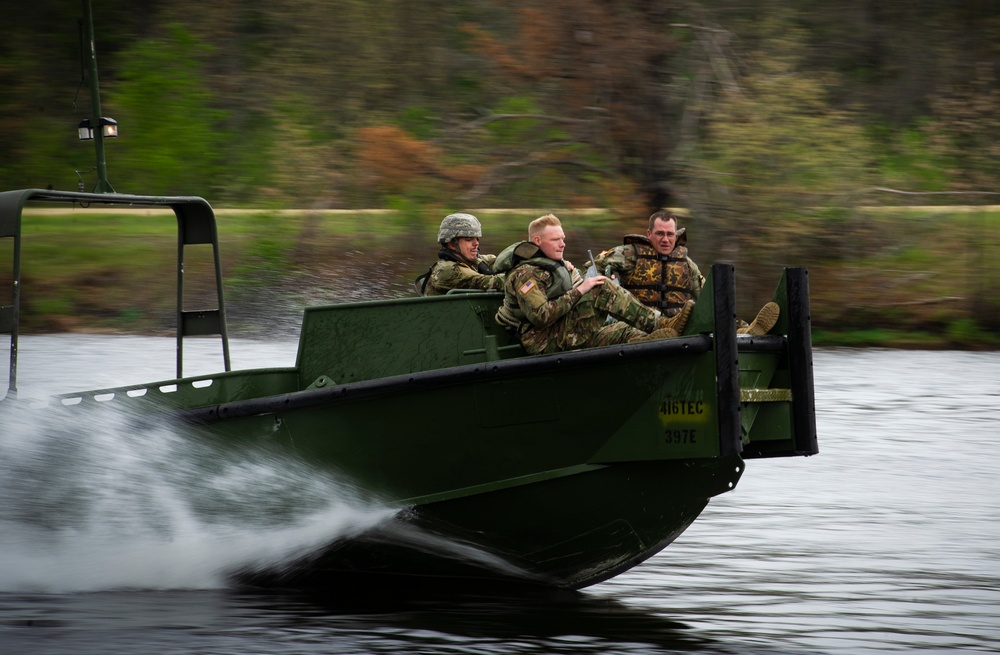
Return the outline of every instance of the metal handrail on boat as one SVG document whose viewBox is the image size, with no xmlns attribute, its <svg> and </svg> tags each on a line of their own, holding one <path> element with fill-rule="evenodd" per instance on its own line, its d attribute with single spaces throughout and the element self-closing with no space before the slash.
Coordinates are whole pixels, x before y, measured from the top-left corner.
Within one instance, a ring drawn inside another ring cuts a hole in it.
<svg viewBox="0 0 1000 655">
<path fill-rule="evenodd" d="M 9 305 L 0 305 L 0 334 L 10 334 L 10 365 L 6 397 L 17 397 L 17 364 L 21 287 L 21 242 L 22 214 L 27 202 L 44 202 L 68 204 L 137 207 L 169 207 L 177 218 L 178 230 L 176 332 L 177 378 L 183 377 L 183 340 L 185 336 L 220 335 L 225 371 L 231 370 L 229 345 L 223 293 L 221 262 L 217 227 L 214 213 L 208 202 L 202 198 L 193 196 L 145 196 L 111 193 L 92 193 L 34 189 L 0 192 L 0 239 L 13 239 L 13 264 L 11 300 Z M 183 302 L 185 246 L 203 244 L 212 246 L 217 300 L 217 308 L 191 310 L 185 309 Z"/>
</svg>

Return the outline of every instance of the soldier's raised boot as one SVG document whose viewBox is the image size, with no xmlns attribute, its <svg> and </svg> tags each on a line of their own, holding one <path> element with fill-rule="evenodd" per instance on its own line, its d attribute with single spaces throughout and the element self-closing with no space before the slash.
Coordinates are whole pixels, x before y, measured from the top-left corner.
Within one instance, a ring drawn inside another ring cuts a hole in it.
<svg viewBox="0 0 1000 655">
<path fill-rule="evenodd" d="M 642 336 L 634 337 L 628 340 L 629 343 L 645 342 L 660 339 L 673 338 L 678 336 L 678 333 L 674 330 L 670 328 L 659 328 L 648 334 Z"/>
<path fill-rule="evenodd" d="M 775 325 L 780 314 L 780 307 L 774 302 L 768 302 L 763 306 L 749 326 L 737 329 L 737 334 L 746 334 L 754 336 L 761 336 L 767 334 Z"/>
<path fill-rule="evenodd" d="M 658 327 L 672 329 L 678 334 L 682 333 L 690 317 L 695 305 L 695 300 L 688 300 L 677 314 L 671 317 L 661 317 L 659 323 Z"/>
</svg>

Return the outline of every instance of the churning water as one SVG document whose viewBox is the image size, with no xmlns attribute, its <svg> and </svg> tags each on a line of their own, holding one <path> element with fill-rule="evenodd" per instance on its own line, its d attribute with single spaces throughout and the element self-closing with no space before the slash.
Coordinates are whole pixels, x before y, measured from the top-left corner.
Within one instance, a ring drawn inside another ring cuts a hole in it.
<svg viewBox="0 0 1000 655">
<path fill-rule="evenodd" d="M 636 569 L 583 592 L 514 599 L 463 597 L 388 598 L 373 589 L 335 589 L 320 597 L 251 593 L 226 588 L 226 571 L 281 560 L 333 538 L 383 522 L 391 513 L 331 474 L 263 452 L 222 455 L 171 430 L 109 407 L 73 423 L 55 414 L 3 408 L 0 451 L 0 653 L 676 653 L 793 653 L 994 652 L 1000 649 L 1000 491 L 995 454 L 1000 428 L 1000 353 L 915 352 L 835 350 L 815 353 L 820 455 L 805 459 L 751 460 L 737 489 L 715 499 L 677 543 Z M 173 374 L 173 341 L 168 339 L 58 336 L 21 338 L 21 397 L 171 378 Z M 233 342 L 234 367 L 287 366 L 294 362 L 295 343 Z M 191 349 L 190 375 L 221 369 L 221 358 L 208 341 Z"/>
<path fill-rule="evenodd" d="M 235 569 L 256 568 L 303 554 L 332 539 L 374 525 L 393 513 L 370 502 L 348 484 L 306 464 L 262 450 L 222 451 L 190 438 L 174 427 L 129 414 L 122 404 L 108 402 L 87 411 L 66 411 L 55 402 L 44 408 L 21 403 L 2 407 L 0 441 L 0 590 L 22 592 L 72 592 L 117 589 L 217 588 L 225 584 L 225 575 Z M 57 354 L 51 376 L 36 386 L 30 378 L 21 397 L 30 398 L 34 390 L 71 391 L 87 377 L 102 379 L 116 372 L 105 357 L 86 363 L 88 347 L 81 352 Z M 124 340 L 133 357 L 149 357 L 148 346 L 173 345 L 169 339 Z M 91 345 L 108 339 L 88 337 L 81 341 Z M 62 338 L 52 343 L 69 346 Z"/>
</svg>

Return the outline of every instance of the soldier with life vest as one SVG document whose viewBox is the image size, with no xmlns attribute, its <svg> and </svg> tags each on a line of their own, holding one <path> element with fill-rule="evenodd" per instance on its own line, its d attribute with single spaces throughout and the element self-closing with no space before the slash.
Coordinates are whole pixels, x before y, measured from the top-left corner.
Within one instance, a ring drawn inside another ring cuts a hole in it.
<svg viewBox="0 0 1000 655">
<path fill-rule="evenodd" d="M 593 262 L 599 272 L 608 272 L 614 275 L 626 289 L 647 306 L 655 307 L 667 315 L 677 314 L 688 300 L 696 300 L 704 283 L 704 278 L 695 262 L 687 254 L 685 229 L 678 229 L 676 216 L 668 211 L 660 210 L 650 217 L 646 236 L 631 234 L 625 236 L 623 245 L 599 253 Z"/>
<path fill-rule="evenodd" d="M 438 234 L 439 245 L 438 260 L 426 273 L 419 277 L 413 282 L 418 294 L 430 296 L 446 294 L 451 289 L 503 290 L 504 275 L 495 273 L 491 266 L 496 258 L 496 255 L 480 255 L 479 248 L 482 231 L 481 223 L 474 215 L 466 213 L 454 213 L 445 217 L 441 222 Z"/>
<path fill-rule="evenodd" d="M 624 244 L 597 254 L 593 263 L 598 271 L 611 275 L 645 305 L 656 308 L 668 316 L 677 314 L 691 301 L 698 298 L 705 280 L 698 267 L 688 254 L 685 229 L 677 227 L 677 217 L 669 211 L 661 210 L 650 215 L 646 236 L 632 234 L 625 237 Z M 780 309 L 776 303 L 769 302 L 760 311 L 752 323 L 739 322 L 738 334 L 764 335 L 776 324 Z"/>
<path fill-rule="evenodd" d="M 494 264 L 495 270 L 505 273 L 504 300 L 496 315 L 497 323 L 517 330 L 519 340 L 529 354 L 543 354 L 586 347 L 608 345 L 676 336 L 686 323 L 692 306 L 669 319 L 656 310 L 643 305 L 628 292 L 613 284 L 605 284 L 609 279 L 601 275 L 584 279 L 570 262 L 564 260 L 565 235 L 558 217 L 548 214 L 532 221 L 528 231 L 529 240 L 513 244 L 499 254 Z M 607 321 L 609 315 L 618 320 Z"/>
</svg>

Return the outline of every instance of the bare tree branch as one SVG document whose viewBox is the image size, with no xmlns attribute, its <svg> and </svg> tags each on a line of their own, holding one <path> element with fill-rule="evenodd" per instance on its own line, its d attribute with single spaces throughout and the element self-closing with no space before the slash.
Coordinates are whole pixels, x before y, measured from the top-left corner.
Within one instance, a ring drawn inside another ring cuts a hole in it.
<svg viewBox="0 0 1000 655">
<path fill-rule="evenodd" d="M 899 190 L 885 187 L 876 187 L 872 190 L 903 195 L 918 196 L 951 195 L 1000 195 L 1000 192 L 982 191 L 946 191 L 924 192 L 919 192 Z"/>
<path fill-rule="evenodd" d="M 891 306 L 895 307 L 912 306 L 921 306 L 932 305 L 947 302 L 957 302 L 966 300 L 966 298 L 962 296 L 943 296 L 935 298 L 929 298 L 917 300 L 883 303 L 879 306 Z"/>
<path fill-rule="evenodd" d="M 505 162 L 493 167 L 478 180 L 474 187 L 460 197 L 464 200 L 470 200 L 480 196 L 498 186 L 524 176 L 509 173 L 513 170 L 531 167 L 542 168 L 552 166 L 571 166 L 587 171 L 607 176 L 611 173 L 606 170 L 578 160 L 560 159 L 547 159 L 545 151 L 532 154 L 520 160 Z"/>
<path fill-rule="evenodd" d="M 578 119 L 540 114 L 491 114 L 457 126 L 453 129 L 460 130 L 470 130 L 479 128 L 486 124 L 500 120 L 521 119 L 529 119 L 546 120 L 552 122 L 571 124 L 586 124 L 594 122 L 592 119 Z"/>
</svg>

